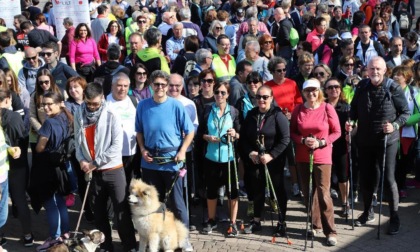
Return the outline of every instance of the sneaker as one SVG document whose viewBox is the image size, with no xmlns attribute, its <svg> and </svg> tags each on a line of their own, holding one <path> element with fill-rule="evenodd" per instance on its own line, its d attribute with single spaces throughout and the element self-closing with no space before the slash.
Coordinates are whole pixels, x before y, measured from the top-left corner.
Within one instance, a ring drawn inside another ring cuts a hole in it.
<svg viewBox="0 0 420 252">
<path fill-rule="evenodd" d="M 274 229 L 273 236 L 278 237 L 284 237 L 286 234 L 286 222 L 281 222 L 283 223 L 278 222 L 276 228 Z"/>
<path fill-rule="evenodd" d="M 327 239 L 327 245 L 330 246 L 335 246 L 337 243 L 337 237 L 334 235 L 330 235 L 332 236 L 328 236 Z"/>
<path fill-rule="evenodd" d="M 23 242 L 25 247 L 29 247 L 33 246 L 33 242 L 34 238 L 32 234 L 28 235 L 24 235 L 23 238 Z"/>
<path fill-rule="evenodd" d="M 332 188 L 330 190 L 331 198 L 336 199 L 338 199 L 338 194 L 336 190 Z"/>
<path fill-rule="evenodd" d="M 318 232 L 314 229 L 309 229 L 307 232 L 307 237 L 310 238 L 315 237 L 317 233 Z"/>
<path fill-rule="evenodd" d="M 227 237 L 236 237 L 238 236 L 238 232 L 237 225 L 234 223 L 230 223 L 229 227 L 226 233 Z"/>
<path fill-rule="evenodd" d="M 345 217 L 347 216 L 348 217 L 350 213 L 350 206 L 346 204 L 343 204 L 342 207 L 342 216 Z"/>
<path fill-rule="evenodd" d="M 184 247 L 184 251 L 187 252 L 192 252 L 193 250 L 192 244 L 190 242 L 188 238 L 187 240 Z"/>
<path fill-rule="evenodd" d="M 217 228 L 217 223 L 213 219 L 209 219 L 207 223 L 206 224 L 205 228 L 203 228 L 202 233 L 205 234 L 211 234 L 213 230 Z"/>
<path fill-rule="evenodd" d="M 189 231 L 195 231 L 196 230 L 196 226 L 194 225 L 190 225 L 189 227 Z"/>
<path fill-rule="evenodd" d="M 261 229 L 261 222 L 258 222 L 254 220 L 251 220 L 251 221 L 248 226 L 244 229 L 244 233 L 247 234 L 251 234 L 258 231 L 261 231 L 262 227 Z"/>
<path fill-rule="evenodd" d="M 354 200 L 353 201 L 354 203 L 358 203 L 359 202 L 358 199 L 358 191 L 354 191 L 353 194 Z"/>
<path fill-rule="evenodd" d="M 388 233 L 390 235 L 395 235 L 399 233 L 400 225 L 401 227 L 399 217 L 397 213 L 398 212 L 395 212 L 391 213 L 391 214 L 389 226 Z"/>
<path fill-rule="evenodd" d="M 372 208 L 367 212 L 363 212 L 354 223 L 356 227 L 357 226 L 360 227 L 367 224 L 367 223 L 371 223 L 375 221 L 374 213 Z"/>
<path fill-rule="evenodd" d="M 375 207 L 378 205 L 377 193 L 374 193 L 372 199 L 372 206 Z"/>
<path fill-rule="evenodd" d="M 75 195 L 72 193 L 66 196 L 66 198 L 65 203 L 67 207 L 73 207 L 75 204 Z"/>
<path fill-rule="evenodd" d="M 297 183 L 294 183 L 292 187 L 292 193 L 294 197 L 298 197 L 301 196 L 301 190 L 300 192 L 299 187 Z"/>
<path fill-rule="evenodd" d="M 39 252 L 43 252 L 47 250 L 47 249 L 51 247 L 55 244 L 60 242 L 60 240 L 54 239 L 50 237 L 44 242 L 44 243 L 36 248 L 36 251 Z"/>
<path fill-rule="evenodd" d="M 242 186 L 240 187 L 239 188 L 238 193 L 239 197 L 246 197 L 248 196 L 246 190 L 245 191 L 245 187 Z"/>
<path fill-rule="evenodd" d="M 407 191 L 403 190 L 400 190 L 399 192 L 399 196 L 400 200 L 402 198 L 407 198 L 408 196 Z"/>
<path fill-rule="evenodd" d="M 247 216 L 249 217 L 253 217 L 254 215 L 254 203 L 253 201 L 249 201 L 248 203 L 247 210 Z"/>
</svg>

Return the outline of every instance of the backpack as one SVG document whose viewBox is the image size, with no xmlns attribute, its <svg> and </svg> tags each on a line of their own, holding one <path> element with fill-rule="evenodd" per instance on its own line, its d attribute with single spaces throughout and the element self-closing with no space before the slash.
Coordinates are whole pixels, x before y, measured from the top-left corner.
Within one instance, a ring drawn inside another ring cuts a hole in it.
<svg viewBox="0 0 420 252">
<path fill-rule="evenodd" d="M 409 30 L 410 26 L 410 24 L 408 14 L 407 12 L 404 12 L 400 13 L 399 26 L 400 24 L 400 30 Z"/>
<path fill-rule="evenodd" d="M 296 47 L 299 42 L 299 34 L 297 30 L 293 27 L 292 27 L 289 34 L 289 40 L 292 47 Z"/>
<path fill-rule="evenodd" d="M 192 60 L 187 60 L 187 59 L 184 55 L 184 57 L 187 61 L 186 62 L 186 63 L 183 75 L 184 80 L 187 81 L 188 77 L 189 79 L 190 72 L 194 69 L 196 65 L 196 61 Z"/>
</svg>

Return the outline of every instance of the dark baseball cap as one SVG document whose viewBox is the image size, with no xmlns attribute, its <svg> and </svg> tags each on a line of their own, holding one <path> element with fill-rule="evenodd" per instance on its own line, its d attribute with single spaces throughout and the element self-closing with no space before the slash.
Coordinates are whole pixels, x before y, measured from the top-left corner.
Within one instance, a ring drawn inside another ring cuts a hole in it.
<svg viewBox="0 0 420 252">
<path fill-rule="evenodd" d="M 240 16 L 244 16 L 245 13 L 243 8 L 239 8 L 236 10 L 236 14 Z"/>
</svg>

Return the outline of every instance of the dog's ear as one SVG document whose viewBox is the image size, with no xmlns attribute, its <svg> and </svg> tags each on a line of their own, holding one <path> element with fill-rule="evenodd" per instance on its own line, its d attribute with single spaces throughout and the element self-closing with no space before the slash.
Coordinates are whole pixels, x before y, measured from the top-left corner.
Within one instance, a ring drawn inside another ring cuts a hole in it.
<svg viewBox="0 0 420 252">
<path fill-rule="evenodd" d="M 82 232 L 85 236 L 89 236 L 90 232 L 89 230 L 83 229 Z"/>
</svg>

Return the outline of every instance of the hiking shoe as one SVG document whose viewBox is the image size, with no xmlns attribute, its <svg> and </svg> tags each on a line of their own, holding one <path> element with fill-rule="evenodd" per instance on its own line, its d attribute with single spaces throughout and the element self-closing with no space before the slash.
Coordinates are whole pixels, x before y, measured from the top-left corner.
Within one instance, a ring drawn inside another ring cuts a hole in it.
<svg viewBox="0 0 420 252">
<path fill-rule="evenodd" d="M 227 237 L 237 237 L 238 235 L 237 225 L 234 223 L 230 223 L 229 227 L 226 233 Z"/>
<path fill-rule="evenodd" d="M 334 199 L 338 199 L 338 194 L 336 190 L 332 188 L 330 190 L 331 198 Z"/>
<path fill-rule="evenodd" d="M 286 234 L 286 222 L 281 222 L 283 223 L 278 222 L 276 228 L 274 229 L 273 236 L 278 237 L 284 237 Z"/>
<path fill-rule="evenodd" d="M 75 195 L 72 193 L 66 196 L 66 198 L 65 203 L 67 207 L 73 207 L 75 204 Z"/>
<path fill-rule="evenodd" d="M 244 229 L 244 233 L 247 234 L 251 234 L 258 231 L 261 231 L 262 227 L 261 229 L 261 222 L 257 221 L 253 220 L 252 219 L 248 226 Z"/>
<path fill-rule="evenodd" d="M 344 217 L 348 217 L 350 213 L 350 206 L 346 204 L 343 204 L 342 207 L 342 216 Z"/>
<path fill-rule="evenodd" d="M 193 250 L 193 248 L 191 243 L 188 238 L 187 240 L 184 247 L 184 251 L 188 252 L 192 252 Z"/>
<path fill-rule="evenodd" d="M 367 224 L 367 223 L 371 223 L 375 221 L 374 213 L 372 208 L 367 212 L 363 212 L 354 223 L 356 227 L 357 226 L 360 227 Z"/>
<path fill-rule="evenodd" d="M 327 238 L 327 245 L 330 246 L 335 246 L 337 243 L 337 237 L 334 235 L 329 235 Z"/>
<path fill-rule="evenodd" d="M 294 183 L 292 187 L 292 193 L 294 197 L 300 197 L 301 195 L 301 190 L 300 192 L 299 187 L 297 183 Z"/>
<path fill-rule="evenodd" d="M 395 235 L 399 233 L 400 225 L 400 220 L 398 215 L 397 212 L 394 212 L 392 213 L 391 214 L 389 226 L 388 233 L 390 235 Z"/>
<path fill-rule="evenodd" d="M 191 224 L 190 223 L 189 230 L 190 231 L 195 231 L 196 230 L 196 226 Z"/>
<path fill-rule="evenodd" d="M 23 238 L 23 242 L 25 247 L 29 247 L 33 246 L 33 241 L 34 239 L 33 234 L 29 234 L 31 235 L 24 235 Z"/>
<path fill-rule="evenodd" d="M 358 199 L 358 191 L 357 190 L 353 192 L 353 198 L 354 196 L 353 203 L 358 203 L 359 202 Z"/>
<path fill-rule="evenodd" d="M 374 193 L 372 199 L 372 206 L 375 207 L 378 205 L 377 193 Z"/>
<path fill-rule="evenodd" d="M 211 234 L 213 230 L 217 228 L 217 224 L 215 220 L 211 219 L 209 219 L 202 231 L 203 234 Z"/>
<path fill-rule="evenodd" d="M 248 203 L 247 210 L 247 216 L 249 217 L 253 217 L 254 215 L 254 203 L 253 201 L 249 201 Z"/>
</svg>

